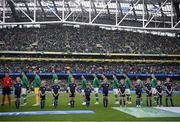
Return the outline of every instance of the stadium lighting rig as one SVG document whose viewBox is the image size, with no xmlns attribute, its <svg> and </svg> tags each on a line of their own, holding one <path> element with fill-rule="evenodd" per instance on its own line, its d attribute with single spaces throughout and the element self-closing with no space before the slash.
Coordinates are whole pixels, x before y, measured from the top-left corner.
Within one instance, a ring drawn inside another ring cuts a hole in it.
<svg viewBox="0 0 180 122">
<path fill-rule="evenodd" d="M 132 29 L 153 30 L 168 31 L 180 31 L 180 6 L 179 8 L 180 1 L 168 0 L 27 0 L 23 1 L 19 0 L 2 0 L 0 3 L 0 26 L 17 25 L 25 25 L 48 24 L 53 24 L 57 23 L 77 25 L 87 25 L 105 27 L 119 28 Z"/>
</svg>

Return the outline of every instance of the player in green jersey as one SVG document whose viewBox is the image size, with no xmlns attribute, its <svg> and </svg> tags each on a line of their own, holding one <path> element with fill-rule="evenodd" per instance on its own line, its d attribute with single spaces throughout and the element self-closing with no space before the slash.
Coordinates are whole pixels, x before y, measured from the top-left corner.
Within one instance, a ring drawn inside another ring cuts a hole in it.
<svg viewBox="0 0 180 122">
<path fill-rule="evenodd" d="M 73 76 L 74 75 L 70 74 L 69 73 L 66 85 L 67 87 L 67 93 L 69 90 L 69 84 L 70 84 L 73 77 Z"/>
<path fill-rule="evenodd" d="M 26 105 L 27 103 L 26 104 L 27 96 L 27 90 L 29 90 L 29 83 L 28 79 L 26 75 L 26 72 L 24 71 L 23 70 L 22 75 L 21 81 L 22 87 L 21 93 L 23 98 L 23 102 L 22 106 Z"/>
<path fill-rule="evenodd" d="M 96 100 L 95 104 L 99 104 L 99 99 L 98 95 L 100 83 L 99 84 L 99 80 L 95 74 L 93 76 L 94 78 L 93 82 L 93 86 L 95 94 Z"/>
<path fill-rule="evenodd" d="M 54 69 L 52 72 L 53 73 L 52 77 L 52 81 L 50 82 L 54 83 L 54 81 L 59 79 L 57 74 L 56 73 Z"/>
<path fill-rule="evenodd" d="M 67 89 L 67 92 L 68 94 L 70 89 L 69 84 L 71 84 L 72 83 L 73 75 L 69 73 L 71 72 L 68 72 L 68 76 L 66 85 Z M 71 105 L 69 101 L 68 105 Z"/>
<path fill-rule="evenodd" d="M 80 83 L 81 87 L 80 85 L 81 91 L 81 92 L 83 95 L 83 101 L 82 105 L 86 105 L 86 100 L 84 95 L 84 91 L 86 88 L 87 81 L 83 75 L 81 77 L 81 82 Z"/>
<path fill-rule="evenodd" d="M 131 99 L 131 95 L 130 91 L 131 87 L 131 83 L 130 79 L 127 74 L 124 75 L 125 79 L 125 84 L 126 88 L 125 92 L 126 90 L 127 102 L 128 104 L 132 104 Z"/>
<path fill-rule="evenodd" d="M 158 103 L 157 102 L 157 92 L 156 88 L 157 84 L 157 80 L 154 74 L 151 75 L 152 79 L 151 82 L 152 88 L 152 92 L 154 99 L 154 104 Z"/>
<path fill-rule="evenodd" d="M 118 95 L 119 82 L 115 75 L 113 75 L 112 88 L 113 86 L 113 92 L 115 96 L 115 104 L 119 104 Z"/>
</svg>

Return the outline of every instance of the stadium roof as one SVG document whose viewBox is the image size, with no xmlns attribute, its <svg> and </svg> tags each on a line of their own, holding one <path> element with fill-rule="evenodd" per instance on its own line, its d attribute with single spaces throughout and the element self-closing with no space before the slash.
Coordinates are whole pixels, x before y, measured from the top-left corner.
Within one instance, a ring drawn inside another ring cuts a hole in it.
<svg viewBox="0 0 180 122">
<path fill-rule="evenodd" d="M 177 16 L 174 5 L 174 2 L 178 2 L 180 1 L 166 0 L 22 0 L 4 0 L 0 2 L 0 25 L 33 24 L 62 23 L 71 24 L 86 25 L 90 25 L 120 28 L 129 28 L 140 29 L 155 30 L 178 31 L 180 30 L 179 21 L 177 18 Z"/>
</svg>

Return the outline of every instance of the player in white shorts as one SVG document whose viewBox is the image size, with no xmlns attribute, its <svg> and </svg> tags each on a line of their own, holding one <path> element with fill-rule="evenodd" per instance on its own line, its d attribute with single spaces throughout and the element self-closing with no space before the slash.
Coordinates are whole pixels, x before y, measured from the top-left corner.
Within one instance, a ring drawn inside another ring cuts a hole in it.
<svg viewBox="0 0 180 122">
<path fill-rule="evenodd" d="M 153 73 L 151 77 L 152 77 L 151 83 L 152 87 L 152 92 L 154 99 L 154 104 L 157 104 L 157 92 L 156 88 L 157 84 L 157 80 L 154 75 Z"/>
<path fill-rule="evenodd" d="M 26 73 L 24 70 L 22 73 L 21 83 L 22 85 L 21 94 L 23 98 L 23 104 L 20 106 L 23 106 L 27 104 L 26 101 L 27 103 L 27 91 L 29 88 L 29 83 L 28 79 L 26 75 Z"/>
<path fill-rule="evenodd" d="M 99 96 L 98 98 L 99 89 L 100 83 L 99 85 L 99 80 L 96 75 L 93 75 L 94 79 L 93 82 L 93 86 L 96 100 L 95 104 L 99 104 Z"/>
<path fill-rule="evenodd" d="M 118 95 L 119 91 L 118 90 L 119 86 L 119 82 L 115 75 L 113 75 L 112 88 L 113 86 L 113 93 L 115 97 L 115 104 L 119 104 Z"/>
<path fill-rule="evenodd" d="M 128 76 L 126 74 L 124 75 L 125 79 L 125 84 L 126 88 L 125 91 L 127 98 L 127 102 L 128 104 L 132 104 L 131 99 L 131 91 L 130 93 L 131 86 L 131 82 Z"/>
<path fill-rule="evenodd" d="M 87 81 L 84 76 L 81 76 L 80 89 L 81 87 L 81 93 L 83 96 L 83 101 L 82 105 L 86 105 L 86 101 L 84 93 L 84 91 L 86 88 Z"/>
</svg>

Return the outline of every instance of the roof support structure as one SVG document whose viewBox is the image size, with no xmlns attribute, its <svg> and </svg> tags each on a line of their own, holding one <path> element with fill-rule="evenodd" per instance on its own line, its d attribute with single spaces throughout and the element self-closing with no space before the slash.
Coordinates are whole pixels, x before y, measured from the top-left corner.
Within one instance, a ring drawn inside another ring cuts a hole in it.
<svg viewBox="0 0 180 122">
<path fill-rule="evenodd" d="M 165 16 L 162 9 L 161 5 L 161 2 L 159 1 L 158 0 L 159 8 L 161 8 L 160 10 L 162 19 L 164 25 L 165 27 L 165 20 L 164 16 Z"/>
<path fill-rule="evenodd" d="M 69 3 L 70 2 L 65 2 L 65 4 L 68 10 L 68 12 L 65 17 L 67 16 L 67 14 L 71 13 L 71 9 Z"/>
<path fill-rule="evenodd" d="M 5 18 L 6 18 L 5 14 L 6 10 L 5 12 L 6 8 L 5 10 L 6 6 L 6 1 L 4 0 L 2 1 L 3 9 L 3 19 L 2 23 L 5 23 Z"/>
<path fill-rule="evenodd" d="M 133 0 L 131 0 L 131 5 L 133 9 L 132 8 L 134 16 L 134 17 L 137 22 L 136 10 L 135 12 L 135 10 Z"/>
<path fill-rule="evenodd" d="M 25 0 L 24 4 L 27 10 L 27 13 L 30 14 L 29 6 L 28 5 L 26 1 Z"/>
<path fill-rule="evenodd" d="M 60 16 L 50 8 L 48 4 L 45 2 L 44 1 L 44 0 L 41 1 L 49 8 L 49 10 L 61 21 L 62 20 Z"/>
<path fill-rule="evenodd" d="M 108 4 L 106 7 L 109 18 L 110 20 L 110 12 Z M 107 3 L 106 2 L 106 4 L 107 4 Z"/>
<path fill-rule="evenodd" d="M 52 1 L 56 14 L 58 14 L 58 12 L 55 1 L 53 0 Z"/>
<path fill-rule="evenodd" d="M 96 16 L 98 14 L 96 8 L 94 1 L 95 0 L 91 0 L 91 8 L 93 8 L 95 15 Z"/>
<path fill-rule="evenodd" d="M 153 30 L 180 31 L 180 21 L 175 22 L 176 15 L 174 12 L 173 0 L 164 0 L 159 3 L 156 1 L 153 2 L 148 0 L 128 0 L 133 3 L 128 3 L 121 0 L 111 0 L 105 1 L 89 0 L 85 0 L 77 2 L 78 1 L 56 0 L 31 0 L 31 2 L 24 6 L 24 2 L 19 1 L 15 0 L 2 0 L 0 3 L 0 10 L 2 10 L 0 15 L 1 17 L 0 26 L 6 25 L 10 26 L 11 25 L 23 25 L 46 24 L 57 23 L 75 25 L 85 25 L 98 26 L 110 28 L 134 29 L 149 30 Z M 13 17 L 8 14 L 12 12 Z M 39 11 L 40 13 L 42 16 L 39 16 Z M 162 15 L 164 17 L 161 19 Z M 52 6 L 54 6 L 52 10 Z M 5 4 L 8 3 L 8 5 Z M 38 11 L 38 16 L 37 14 Z"/>
<path fill-rule="evenodd" d="M 146 1 L 144 1 L 144 7 L 145 13 L 143 14 L 146 14 L 146 18 L 149 19 L 149 12 Z"/>
<path fill-rule="evenodd" d="M 36 22 L 36 12 L 37 0 L 34 0 L 34 8 L 33 13 L 34 17 L 33 22 Z"/>
<path fill-rule="evenodd" d="M 118 0 L 118 9 L 120 16 L 121 19 L 123 16 L 122 7 L 121 9 L 121 4 Z"/>
<path fill-rule="evenodd" d="M 103 5 L 103 7 L 100 11 L 90 23 L 93 23 L 99 16 L 105 9 L 108 4 L 111 3 L 112 0 L 109 0 L 105 5 L 104 7 Z"/>
<path fill-rule="evenodd" d="M 180 19 L 174 26 L 173 28 L 176 28 L 180 23 Z"/>
<path fill-rule="evenodd" d="M 130 9 L 126 14 L 120 21 L 117 25 L 118 26 L 122 23 L 129 14 L 133 9 L 134 7 L 138 5 L 138 3 L 142 0 L 138 0 L 134 5 L 133 7 L 132 5 Z"/>
<path fill-rule="evenodd" d="M 46 16 L 46 14 L 42 5 L 41 0 L 37 0 L 40 6 L 42 12 L 44 16 L 45 18 Z"/>
<path fill-rule="evenodd" d="M 12 1 L 7 1 L 8 4 L 11 10 L 13 18 L 16 20 L 14 21 L 18 21 L 18 17 L 17 14 L 15 7 L 15 6 Z M 4 3 L 3 8 L 5 5 Z M 7 0 L 3 0 L 5 1 Z"/>
<path fill-rule="evenodd" d="M 166 4 L 168 0 L 165 0 L 165 1 L 158 9 L 150 19 L 145 25 L 146 28 L 148 25 L 152 20 L 155 16 L 156 14 L 157 16 L 157 13 L 161 10 L 159 9 L 163 9 L 161 8 Z"/>
</svg>

